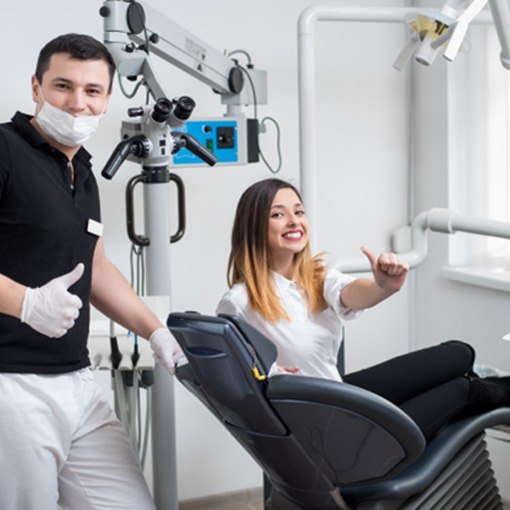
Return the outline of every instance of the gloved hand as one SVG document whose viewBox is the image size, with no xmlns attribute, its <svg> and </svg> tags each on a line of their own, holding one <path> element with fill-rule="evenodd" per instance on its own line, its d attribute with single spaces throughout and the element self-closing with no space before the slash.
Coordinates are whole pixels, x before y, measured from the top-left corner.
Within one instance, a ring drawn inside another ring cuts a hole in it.
<svg viewBox="0 0 510 510">
<path fill-rule="evenodd" d="M 183 363 L 186 359 L 184 354 L 176 340 L 170 331 L 166 327 L 161 327 L 153 332 L 150 337 L 149 340 L 155 360 L 161 364 L 171 375 L 175 375 L 175 366 Z"/>
<path fill-rule="evenodd" d="M 83 303 L 79 297 L 68 292 L 68 288 L 80 279 L 84 271 L 84 265 L 80 262 L 72 271 L 50 281 L 40 288 L 26 288 L 22 308 L 21 321 L 40 333 L 51 338 L 59 338 L 66 334 L 68 330 L 73 327 Z"/>
</svg>

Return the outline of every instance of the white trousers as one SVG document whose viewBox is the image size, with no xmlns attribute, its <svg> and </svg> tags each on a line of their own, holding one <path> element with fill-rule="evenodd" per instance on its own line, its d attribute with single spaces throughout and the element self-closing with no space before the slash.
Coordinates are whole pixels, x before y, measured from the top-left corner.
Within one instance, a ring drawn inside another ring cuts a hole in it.
<svg viewBox="0 0 510 510">
<path fill-rule="evenodd" d="M 125 430 L 104 398 L 89 369 L 60 375 L 0 374 L 0 510 L 56 510 L 58 504 L 65 510 L 113 510 L 154 510 L 155 506 Z"/>
</svg>

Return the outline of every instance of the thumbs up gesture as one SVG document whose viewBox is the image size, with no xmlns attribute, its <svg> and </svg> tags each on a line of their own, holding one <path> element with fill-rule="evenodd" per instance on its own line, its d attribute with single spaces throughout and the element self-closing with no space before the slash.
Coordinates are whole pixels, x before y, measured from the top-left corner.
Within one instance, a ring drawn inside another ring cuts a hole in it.
<svg viewBox="0 0 510 510">
<path fill-rule="evenodd" d="M 84 265 L 80 262 L 72 271 L 50 281 L 40 288 L 27 288 L 25 292 L 22 309 L 21 321 L 27 324 L 38 332 L 51 338 L 59 338 L 66 334 L 68 330 L 73 327 L 83 303 L 79 297 L 71 293 L 67 290 L 82 277 L 84 270 Z"/>
<path fill-rule="evenodd" d="M 408 264 L 404 262 L 392 253 L 383 253 L 377 257 L 367 248 L 361 246 L 361 250 L 369 260 L 374 279 L 377 285 L 382 289 L 392 293 L 399 291 L 406 279 L 409 268 Z"/>
</svg>

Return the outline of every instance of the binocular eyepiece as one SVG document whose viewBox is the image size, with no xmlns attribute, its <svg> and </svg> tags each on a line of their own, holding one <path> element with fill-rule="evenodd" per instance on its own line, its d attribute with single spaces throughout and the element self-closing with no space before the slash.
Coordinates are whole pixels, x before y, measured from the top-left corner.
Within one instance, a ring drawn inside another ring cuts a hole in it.
<svg viewBox="0 0 510 510">
<path fill-rule="evenodd" d="M 166 98 L 159 98 L 154 105 L 151 115 L 154 121 L 161 123 L 168 121 L 172 113 L 173 108 L 173 116 L 180 121 L 186 121 L 191 115 L 195 106 L 195 101 L 191 98 L 187 96 L 181 96 L 181 97 L 172 101 Z"/>
<path fill-rule="evenodd" d="M 172 101 L 166 98 L 159 98 L 156 102 L 153 108 L 151 115 L 154 121 L 161 123 L 166 122 L 169 118 L 171 114 L 172 108 L 173 106 Z"/>
<path fill-rule="evenodd" d="M 178 120 L 184 121 L 188 119 L 191 115 L 195 106 L 195 101 L 190 97 L 186 96 L 182 96 L 175 102 L 174 115 Z"/>
<path fill-rule="evenodd" d="M 180 98 L 172 100 L 162 97 L 157 100 L 150 114 L 152 119 L 159 124 L 167 122 L 173 126 L 175 122 L 172 122 L 171 117 L 179 124 L 188 120 L 192 113 L 196 104 L 192 98 L 188 96 L 181 96 Z M 138 117 L 143 115 L 144 111 L 143 107 L 134 107 L 128 109 L 128 113 L 129 117 Z"/>
</svg>

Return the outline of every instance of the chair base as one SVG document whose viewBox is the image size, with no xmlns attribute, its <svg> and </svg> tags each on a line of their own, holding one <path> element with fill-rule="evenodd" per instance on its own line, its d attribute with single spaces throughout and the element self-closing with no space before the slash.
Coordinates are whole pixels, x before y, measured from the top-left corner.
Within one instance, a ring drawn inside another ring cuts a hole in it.
<svg viewBox="0 0 510 510">
<path fill-rule="evenodd" d="M 431 485 L 421 493 L 405 499 L 386 499 L 358 502 L 344 507 L 345 510 L 433 510 L 437 509 L 448 510 L 468 509 L 479 510 L 500 510 L 504 508 L 492 467 L 485 437 L 483 433 L 468 442 Z M 274 491 L 266 501 L 265 510 L 305 510 Z"/>
<path fill-rule="evenodd" d="M 423 492 L 406 500 L 390 500 L 368 501 L 362 502 L 352 508 L 358 510 L 425 510 L 438 509 L 451 510 L 464 509 L 487 510 L 496 510 L 503 509 L 503 504 L 495 478 L 485 440 L 485 434 L 481 434 L 470 441 L 465 446 L 442 472 L 438 478 Z"/>
</svg>

